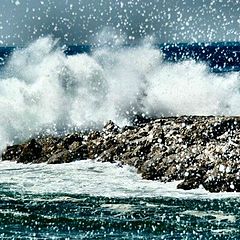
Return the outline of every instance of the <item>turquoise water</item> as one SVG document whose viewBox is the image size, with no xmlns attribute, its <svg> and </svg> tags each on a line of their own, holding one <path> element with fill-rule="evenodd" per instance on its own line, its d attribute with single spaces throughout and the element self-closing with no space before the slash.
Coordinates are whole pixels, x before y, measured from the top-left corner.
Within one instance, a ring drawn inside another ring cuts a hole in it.
<svg viewBox="0 0 240 240">
<path fill-rule="evenodd" d="M 209 194 L 202 189 L 189 191 L 177 190 L 175 183 L 167 184 L 142 180 L 132 168 L 89 161 L 80 161 L 74 163 L 55 166 L 39 165 L 24 165 L 12 163 L 0 163 L 0 236 L 4 239 L 91 239 L 240 239 L 240 202 L 238 193 Z"/>
<path fill-rule="evenodd" d="M 240 214 L 239 210 L 240 204 L 239 200 L 226 199 L 224 200 L 188 200 L 169 198 L 118 198 L 92 197 L 88 195 L 67 195 L 63 194 L 35 195 L 30 195 L 23 199 L 16 193 L 1 191 L 1 203 L 0 221 L 1 237 L 14 237 L 22 238 L 33 237 L 37 239 L 42 238 L 51 239 L 66 238 L 70 237 L 80 239 L 101 239 L 105 236 L 108 240 L 117 238 L 122 239 L 185 239 L 230 239 L 235 239 L 240 238 L 239 221 Z"/>
</svg>

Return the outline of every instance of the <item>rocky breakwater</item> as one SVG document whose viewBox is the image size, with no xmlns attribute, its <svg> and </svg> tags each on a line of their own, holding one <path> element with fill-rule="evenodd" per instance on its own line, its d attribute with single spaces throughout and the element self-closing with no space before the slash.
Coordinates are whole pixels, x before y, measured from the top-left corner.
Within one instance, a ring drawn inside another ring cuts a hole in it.
<svg viewBox="0 0 240 240">
<path fill-rule="evenodd" d="M 197 188 L 201 185 L 207 190 L 211 192 L 230 191 L 240 191 L 240 117 L 218 117 L 185 116 L 181 117 L 171 117 L 145 121 L 131 126 L 127 126 L 120 128 L 111 121 L 100 131 L 78 132 L 59 137 L 51 136 L 39 137 L 20 144 L 9 146 L 2 152 L 2 160 L 9 160 L 24 163 L 37 163 L 46 162 L 50 164 L 66 163 L 77 160 L 86 159 L 96 159 L 100 161 L 117 162 L 121 165 L 126 164 L 136 167 L 139 173 L 144 179 L 155 180 L 166 182 L 177 180 L 183 180 L 177 187 L 185 190 Z"/>
</svg>

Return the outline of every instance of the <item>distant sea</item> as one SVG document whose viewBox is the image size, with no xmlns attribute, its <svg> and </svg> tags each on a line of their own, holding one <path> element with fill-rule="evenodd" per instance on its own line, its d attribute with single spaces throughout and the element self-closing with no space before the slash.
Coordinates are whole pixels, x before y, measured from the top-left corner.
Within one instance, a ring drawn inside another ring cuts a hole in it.
<svg viewBox="0 0 240 240">
<path fill-rule="evenodd" d="M 221 72 L 240 71 L 240 42 L 215 42 L 213 43 L 192 43 L 194 44 L 186 43 L 179 43 L 173 44 L 169 43 L 159 44 L 154 44 L 155 48 L 160 50 L 163 52 L 165 61 L 175 62 L 184 61 L 182 60 L 192 59 L 197 61 L 204 62 L 210 67 L 211 71 L 218 73 Z M 73 45 L 71 46 L 67 46 L 64 51 L 66 55 L 72 55 L 84 53 L 90 54 L 96 47 L 91 45 Z M 0 47 L 0 65 L 4 65 L 6 61 L 11 54 L 16 48 L 14 47 Z M 124 45 L 123 47 L 129 48 L 134 47 L 133 45 Z"/>
</svg>

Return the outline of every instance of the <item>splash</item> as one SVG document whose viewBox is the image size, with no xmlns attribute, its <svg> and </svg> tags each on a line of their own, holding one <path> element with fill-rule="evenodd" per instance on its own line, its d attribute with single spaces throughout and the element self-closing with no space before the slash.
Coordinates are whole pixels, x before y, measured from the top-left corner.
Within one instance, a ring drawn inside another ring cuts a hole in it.
<svg viewBox="0 0 240 240">
<path fill-rule="evenodd" d="M 127 124 L 133 114 L 147 114 L 151 116 L 165 116 L 190 114 L 199 115 L 240 115 L 239 73 L 229 73 L 221 76 L 209 72 L 206 65 L 192 61 L 186 61 L 178 63 L 167 63 L 163 61 L 162 53 L 151 44 L 145 43 L 138 46 L 129 48 L 119 47 L 115 48 L 106 46 L 97 48 L 90 55 L 82 54 L 67 57 L 54 39 L 48 37 L 39 39 L 31 44 L 25 49 L 15 51 L 8 64 L 3 71 L 0 83 L 0 148 L 17 139 L 27 138 L 33 134 L 44 129 L 50 132 L 56 129 L 71 127 L 85 128 L 93 125 L 100 126 L 106 121 L 111 119 L 121 125 Z"/>
<path fill-rule="evenodd" d="M 117 164 L 106 162 L 104 163 L 91 160 L 76 161 L 71 163 L 54 165 L 40 164 L 24 164 L 6 161 L 0 162 L 0 180 L 3 187 L 2 191 L 9 191 L 17 193 L 21 193 L 21 198 L 31 196 L 35 201 L 39 201 L 39 194 L 43 195 L 52 194 L 59 194 L 59 198 L 54 200 L 63 200 L 60 194 L 85 194 L 93 196 L 101 196 L 113 198 L 130 198 L 128 197 L 139 198 L 166 197 L 185 199 L 225 199 L 234 198 L 239 199 L 240 193 L 234 192 L 209 193 L 202 187 L 187 191 L 177 188 L 179 181 L 164 183 L 157 181 L 143 180 L 135 168 L 125 165 L 121 167 Z M 182 213 L 191 215 L 204 214 L 204 212 L 192 211 Z M 105 205 L 105 207 L 111 207 L 111 205 Z M 71 197 L 66 200 L 71 201 Z M 19 196 L 15 193 L 15 197 Z M 9 176 L 11 173 L 11 179 Z"/>
</svg>

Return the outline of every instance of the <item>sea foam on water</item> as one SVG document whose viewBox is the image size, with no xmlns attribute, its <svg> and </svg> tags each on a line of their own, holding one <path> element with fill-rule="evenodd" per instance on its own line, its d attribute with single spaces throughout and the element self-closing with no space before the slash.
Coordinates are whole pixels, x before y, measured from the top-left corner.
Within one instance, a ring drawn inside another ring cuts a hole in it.
<svg viewBox="0 0 240 240">
<path fill-rule="evenodd" d="M 198 63 L 189 60 L 177 63 L 164 62 L 162 54 L 159 49 L 154 48 L 152 44 L 141 44 L 135 47 L 98 47 L 90 54 L 81 54 L 70 56 L 66 56 L 55 40 L 50 37 L 45 37 L 37 40 L 24 49 L 16 50 L 1 73 L 0 90 L 0 147 L 4 148 L 6 144 L 18 139 L 27 138 L 39 131 L 71 127 L 85 128 L 91 126 L 94 122 L 98 127 L 110 119 L 121 125 L 127 124 L 132 115 L 144 113 L 150 116 L 193 115 L 240 115 L 239 103 L 240 99 L 239 85 L 240 79 L 238 72 L 221 75 L 210 73 L 208 67 L 203 63 Z"/>
</svg>

